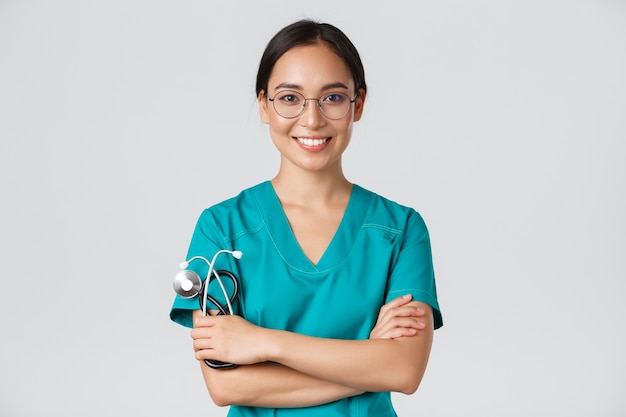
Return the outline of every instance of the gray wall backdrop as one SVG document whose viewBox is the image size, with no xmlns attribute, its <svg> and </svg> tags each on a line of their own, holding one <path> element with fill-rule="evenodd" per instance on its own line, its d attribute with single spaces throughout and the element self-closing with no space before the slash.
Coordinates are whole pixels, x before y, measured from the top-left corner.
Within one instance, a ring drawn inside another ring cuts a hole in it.
<svg viewBox="0 0 626 417">
<path fill-rule="evenodd" d="M 199 211 L 275 174 L 279 157 L 258 117 L 254 95 L 255 69 L 265 44 L 280 27 L 305 16 L 338 24 L 353 40 L 362 54 L 371 90 L 363 120 L 356 125 L 353 142 L 345 157 L 346 174 L 352 181 L 420 211 L 429 225 L 445 326 L 437 332 L 429 367 L 421 388 L 412 396 L 394 395 L 400 416 L 622 416 L 626 414 L 625 280 L 626 276 L 626 2 L 614 0 L 461 0 L 404 2 L 272 1 L 257 2 L 132 0 L 84 1 L 0 0 L 0 338 L 0 415 L 13 417 L 54 416 L 226 415 L 207 396 L 186 330 L 168 321 L 173 292 L 171 282 L 185 253 Z"/>
</svg>

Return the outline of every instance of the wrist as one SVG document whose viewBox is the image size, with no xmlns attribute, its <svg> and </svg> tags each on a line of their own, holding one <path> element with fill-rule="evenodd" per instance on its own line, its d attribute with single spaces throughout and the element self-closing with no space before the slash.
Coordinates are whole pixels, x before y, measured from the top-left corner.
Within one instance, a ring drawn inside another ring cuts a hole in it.
<svg viewBox="0 0 626 417">
<path fill-rule="evenodd" d="M 265 360 L 269 362 L 275 362 L 279 363 L 282 356 L 282 348 L 285 331 L 270 329 L 266 329 L 266 356 Z"/>
</svg>

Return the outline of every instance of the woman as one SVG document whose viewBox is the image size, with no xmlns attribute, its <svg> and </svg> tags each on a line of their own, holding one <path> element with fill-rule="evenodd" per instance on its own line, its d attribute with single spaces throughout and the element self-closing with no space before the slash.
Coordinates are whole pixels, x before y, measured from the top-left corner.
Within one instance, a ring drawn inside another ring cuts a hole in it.
<svg viewBox="0 0 626 417">
<path fill-rule="evenodd" d="M 261 120 L 269 126 L 270 135 L 282 158 L 276 176 L 202 212 L 190 244 L 189 255 L 210 257 L 222 248 L 244 252 L 240 260 L 227 256 L 218 257 L 215 268 L 233 271 L 240 281 L 239 296 L 233 306 L 237 315 L 203 316 L 196 301 L 177 297 L 170 313 L 173 320 L 190 327 L 196 359 L 200 361 L 205 383 L 215 404 L 231 406 L 228 416 L 395 416 L 389 392 L 413 393 L 420 383 L 428 361 L 434 329 L 442 325 L 436 293 L 428 232 L 418 212 L 383 198 L 348 181 L 342 170 L 342 156 L 350 141 L 353 123 L 361 118 L 366 97 L 366 85 L 360 56 L 348 38 L 336 27 L 305 20 L 284 27 L 269 43 L 260 62 L 256 87 Z M 212 369 L 203 360 L 217 360 L 239 365 L 231 369 Z M 207 273 L 206 265 L 190 264 L 202 277 Z"/>
</svg>

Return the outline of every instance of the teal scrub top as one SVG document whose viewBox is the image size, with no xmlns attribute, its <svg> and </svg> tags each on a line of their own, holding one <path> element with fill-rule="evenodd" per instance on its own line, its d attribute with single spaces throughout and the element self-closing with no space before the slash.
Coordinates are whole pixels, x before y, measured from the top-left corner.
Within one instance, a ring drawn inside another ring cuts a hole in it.
<svg viewBox="0 0 626 417">
<path fill-rule="evenodd" d="M 267 328 L 285 330 L 311 336 L 351 340 L 368 339 L 382 305 L 403 294 L 411 294 L 414 300 L 424 302 L 433 308 L 435 330 L 443 325 L 436 290 L 429 235 L 423 219 L 414 209 L 397 204 L 355 184 L 343 218 L 330 244 L 317 264 L 312 263 L 301 249 L 292 232 L 286 216 L 271 183 L 267 181 L 243 191 L 237 196 L 204 210 L 197 223 L 190 245 L 187 258 L 200 255 L 210 260 L 217 251 L 225 249 L 242 251 L 243 255 L 238 261 L 228 254 L 220 254 L 215 263 L 215 269 L 225 269 L 233 272 L 239 280 L 239 293 L 233 307 L 234 311 L 252 323 Z M 315 407 L 271 409 L 267 408 L 231 406 L 228 416 L 325 416 L 395 416 L 389 392 L 366 393 Z M 199 299 L 185 299 L 177 295 L 170 312 L 171 320 L 192 328 L 191 311 L 199 308 Z M 209 270 L 205 262 L 195 261 L 188 266 L 204 278 Z M 216 281 L 212 279 L 208 292 L 219 301 L 225 299 Z M 230 290 L 228 279 L 222 282 Z"/>
</svg>

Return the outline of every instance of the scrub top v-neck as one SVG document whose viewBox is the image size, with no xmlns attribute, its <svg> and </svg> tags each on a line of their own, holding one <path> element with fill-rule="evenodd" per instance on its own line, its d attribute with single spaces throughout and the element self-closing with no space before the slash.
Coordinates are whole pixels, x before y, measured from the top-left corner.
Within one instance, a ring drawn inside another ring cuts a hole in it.
<svg viewBox="0 0 626 417">
<path fill-rule="evenodd" d="M 277 249 L 283 256 L 287 263 L 294 269 L 313 273 L 327 270 L 345 260 L 348 255 L 353 244 L 354 238 L 358 233 L 368 206 L 370 195 L 360 187 L 355 185 L 341 221 L 332 239 L 317 263 L 313 263 L 302 250 L 291 228 L 283 208 L 271 182 L 267 181 L 255 189 L 254 194 L 259 204 L 259 210 L 264 219 L 269 232 L 273 238 Z"/>
</svg>

